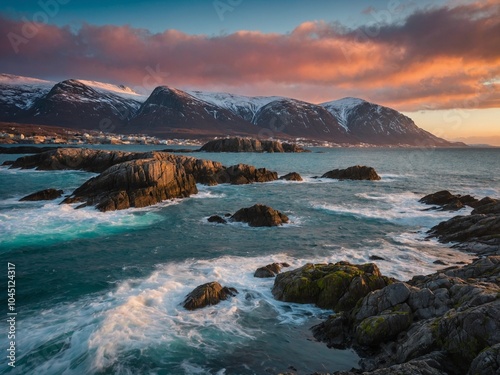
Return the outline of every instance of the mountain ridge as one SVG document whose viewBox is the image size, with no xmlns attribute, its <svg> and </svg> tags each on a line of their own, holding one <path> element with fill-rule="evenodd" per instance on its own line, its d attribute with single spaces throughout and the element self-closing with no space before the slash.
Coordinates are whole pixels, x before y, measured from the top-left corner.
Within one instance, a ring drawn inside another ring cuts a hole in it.
<svg viewBox="0 0 500 375">
<path fill-rule="evenodd" d="M 228 93 L 216 93 L 190 90 L 186 91 L 167 86 L 157 86 L 149 96 L 142 95 L 125 86 L 86 80 L 70 79 L 58 83 L 28 77 L 0 74 L 0 121 L 6 121 L 67 127 L 77 129 L 98 129 L 106 132 L 141 133 L 155 136 L 185 138 L 240 136 L 266 138 L 297 139 L 349 145 L 363 144 L 438 147 L 452 147 L 457 146 L 420 128 L 410 118 L 391 108 L 372 103 L 362 99 L 349 97 L 317 104 L 280 96 L 247 96 Z"/>
</svg>

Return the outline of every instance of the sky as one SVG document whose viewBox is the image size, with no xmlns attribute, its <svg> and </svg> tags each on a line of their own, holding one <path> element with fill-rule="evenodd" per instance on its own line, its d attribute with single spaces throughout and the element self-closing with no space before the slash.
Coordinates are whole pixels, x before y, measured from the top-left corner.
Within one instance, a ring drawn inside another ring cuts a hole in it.
<svg viewBox="0 0 500 375">
<path fill-rule="evenodd" d="M 391 107 L 408 115 L 421 127 L 447 139 L 500 145 L 500 0 L 418 0 L 359 0 L 355 1 L 331 0 L 195 0 L 187 1 L 3 0 L 0 6 L 0 72 L 53 80 L 73 78 L 124 84 L 146 94 L 159 85 L 210 91 L 223 91 L 246 95 L 280 95 L 316 103 L 352 96 Z"/>
</svg>

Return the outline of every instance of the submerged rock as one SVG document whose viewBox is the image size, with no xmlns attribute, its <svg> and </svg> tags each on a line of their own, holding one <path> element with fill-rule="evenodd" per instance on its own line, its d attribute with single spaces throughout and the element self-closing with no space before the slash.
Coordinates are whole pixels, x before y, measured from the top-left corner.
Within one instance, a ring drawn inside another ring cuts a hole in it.
<svg viewBox="0 0 500 375">
<path fill-rule="evenodd" d="M 370 292 L 384 287 L 392 282 L 389 278 L 382 276 L 378 268 L 375 264 L 354 265 L 347 262 L 339 262 L 334 264 L 308 264 L 298 269 L 281 273 L 276 277 L 272 292 L 276 299 L 287 302 L 306 303 L 312 303 L 322 308 L 328 308 L 338 311 L 344 311 L 353 308 L 358 300 Z"/>
<path fill-rule="evenodd" d="M 344 179 L 357 180 L 379 180 L 381 179 L 373 167 L 355 165 L 346 169 L 337 169 L 327 172 L 320 177 L 323 178 L 328 178 L 344 180 Z"/>
<path fill-rule="evenodd" d="M 193 176 L 186 173 L 182 167 L 168 162 L 154 159 L 139 159 L 114 165 L 106 170 L 100 175 L 89 180 L 73 192 L 71 196 L 65 199 L 63 203 L 84 202 L 80 207 L 94 205 L 101 211 L 119 210 L 131 207 L 143 207 L 155 204 L 167 199 L 187 197 L 198 192 Z"/>
<path fill-rule="evenodd" d="M 32 201 L 49 200 L 53 200 L 61 197 L 63 193 L 63 190 L 59 190 L 52 188 L 48 188 L 50 189 L 45 189 L 26 196 L 20 199 L 20 201 Z"/>
<path fill-rule="evenodd" d="M 257 227 L 272 226 L 278 226 L 289 222 L 289 218 L 285 215 L 278 211 L 270 207 L 261 204 L 257 204 L 253 206 L 248 208 L 243 208 L 239 210 L 233 215 L 231 216 L 231 220 L 239 222 L 244 222 L 249 224 L 249 226 Z"/>
<path fill-rule="evenodd" d="M 294 172 L 292 172 L 280 177 L 279 180 L 296 181 L 303 181 L 302 177 L 298 173 Z"/>
<path fill-rule="evenodd" d="M 187 295 L 183 303 L 183 307 L 188 310 L 193 310 L 205 307 L 211 305 L 217 305 L 220 301 L 225 300 L 236 295 L 238 292 L 235 288 L 223 287 L 219 283 L 214 281 L 199 286 Z"/>
<path fill-rule="evenodd" d="M 225 219 L 218 215 L 213 215 L 208 218 L 208 222 L 222 224 L 227 224 L 227 221 Z"/>
</svg>

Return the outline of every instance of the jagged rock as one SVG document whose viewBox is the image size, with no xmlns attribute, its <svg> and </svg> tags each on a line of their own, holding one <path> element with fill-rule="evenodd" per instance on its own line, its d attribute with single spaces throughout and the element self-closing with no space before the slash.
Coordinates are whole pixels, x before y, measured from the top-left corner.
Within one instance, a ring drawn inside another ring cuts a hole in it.
<svg viewBox="0 0 500 375">
<path fill-rule="evenodd" d="M 469 195 L 462 196 L 460 195 L 454 195 L 447 190 L 443 190 L 432 194 L 427 195 L 420 199 L 419 202 L 430 205 L 435 205 L 440 206 L 440 209 L 444 211 L 453 211 L 458 210 L 462 208 L 466 205 L 473 207 L 478 201 L 477 199 Z"/>
<path fill-rule="evenodd" d="M 63 192 L 63 190 L 58 190 L 53 188 L 49 188 L 49 189 L 42 190 L 26 196 L 20 199 L 20 201 L 32 201 L 49 200 L 53 200 L 58 198 L 62 196 Z"/>
<path fill-rule="evenodd" d="M 487 214 L 485 215 L 493 214 L 500 215 L 500 201 L 495 199 L 487 198 L 482 199 L 483 203 L 481 204 L 476 206 L 476 207 L 471 213 L 472 215 L 481 214 Z M 485 200 L 488 199 L 487 201 Z"/>
<path fill-rule="evenodd" d="M 273 153 L 276 152 L 280 153 L 287 152 L 306 152 L 303 148 L 295 144 L 290 144 L 273 141 L 234 137 L 236 138 L 229 138 L 213 140 L 205 144 L 201 147 L 200 151 L 211 152 L 269 152 Z"/>
<path fill-rule="evenodd" d="M 470 375 L 498 375 L 500 372 L 500 344 L 496 344 L 484 350 L 472 361 L 471 365 L 467 374 Z"/>
<path fill-rule="evenodd" d="M 274 277 L 281 272 L 282 267 L 286 267 L 290 266 L 286 263 L 272 263 L 257 269 L 254 274 L 254 277 L 261 278 L 267 278 Z"/>
<path fill-rule="evenodd" d="M 280 177 L 279 179 L 281 180 L 294 181 L 303 181 L 302 177 L 298 173 L 294 172 L 292 172 Z"/>
<path fill-rule="evenodd" d="M 208 219 L 207 218 L 208 222 L 222 224 L 227 224 L 227 221 L 218 215 L 212 215 Z"/>
<path fill-rule="evenodd" d="M 226 168 L 221 163 L 192 157 L 153 151 L 145 153 L 96 150 L 81 148 L 61 148 L 37 154 L 21 157 L 14 161 L 10 168 L 19 168 L 28 169 L 35 168 L 39 170 L 83 170 L 91 172 L 100 173 L 114 165 L 128 161 L 144 159 L 154 159 L 169 162 L 181 166 L 189 174 L 193 175 L 196 182 L 208 185 L 216 185 L 221 183 L 242 184 L 257 182 L 265 182 L 277 180 L 277 173 L 263 168 L 258 169 L 250 165 L 240 164 Z"/>
<path fill-rule="evenodd" d="M 234 288 L 226 287 L 222 287 L 219 283 L 214 281 L 199 286 L 187 295 L 183 303 L 183 307 L 188 310 L 193 310 L 205 307 L 211 305 L 217 305 L 220 301 L 225 300 L 236 295 L 239 292 Z"/>
<path fill-rule="evenodd" d="M 265 182 L 274 181 L 278 179 L 277 173 L 263 168 L 258 169 L 252 166 L 244 164 L 239 164 L 226 168 L 218 177 L 221 182 L 229 183 L 237 185 L 253 183 L 254 182 Z"/>
<path fill-rule="evenodd" d="M 249 226 L 258 227 L 269 226 L 278 226 L 289 222 L 288 217 L 280 212 L 270 207 L 261 204 L 257 204 L 253 206 L 248 208 L 243 208 L 239 210 L 233 215 L 231 216 L 231 220 L 239 222 L 244 222 L 249 224 Z"/>
<path fill-rule="evenodd" d="M 63 203 L 84 202 L 80 207 L 94 205 L 101 211 L 119 210 L 131 207 L 143 207 L 158 203 L 166 199 L 187 197 L 197 192 L 194 178 L 186 173 L 182 167 L 168 162 L 154 159 L 140 159 L 114 165 L 98 176 L 90 179 L 72 193 L 70 197 L 65 199 Z"/>
<path fill-rule="evenodd" d="M 334 264 L 308 264 L 298 269 L 282 273 L 276 277 L 272 292 L 276 299 L 287 302 L 306 303 L 313 303 L 320 307 L 333 309 L 337 311 L 344 311 L 353 308 L 359 299 L 374 290 L 382 288 L 392 282 L 387 278 L 382 276 L 376 264 L 353 265 L 347 262 L 339 262 Z"/>
<path fill-rule="evenodd" d="M 500 253 L 500 214 L 475 214 L 466 216 L 457 216 L 440 223 L 429 230 L 429 237 L 437 237 L 440 242 L 480 243 L 486 245 L 489 253 Z M 475 250 L 472 246 L 470 250 Z"/>
<path fill-rule="evenodd" d="M 500 287 L 498 283 L 500 272 L 500 256 L 490 256 L 463 267 L 452 267 L 428 276 L 417 276 L 406 283 L 397 282 L 370 293 L 357 303 L 355 307 L 329 319 L 312 329 L 316 338 L 336 347 L 356 345 L 361 349 L 367 346 L 371 347 L 369 358 L 362 359 L 361 365 L 367 374 L 390 374 L 394 366 L 399 366 L 402 371 L 411 363 L 439 352 L 441 366 L 431 366 L 445 373 L 465 374 L 470 365 L 470 374 L 474 374 L 472 362 L 477 360 L 477 366 L 488 366 L 498 369 L 498 361 L 491 359 L 498 354 L 498 349 L 492 350 L 491 354 L 481 355 L 500 343 Z"/>
<path fill-rule="evenodd" d="M 379 180 L 381 179 L 373 167 L 355 165 L 346 169 L 337 169 L 327 172 L 320 177 L 323 178 L 328 178 L 344 180 L 344 179 L 357 180 Z"/>
</svg>

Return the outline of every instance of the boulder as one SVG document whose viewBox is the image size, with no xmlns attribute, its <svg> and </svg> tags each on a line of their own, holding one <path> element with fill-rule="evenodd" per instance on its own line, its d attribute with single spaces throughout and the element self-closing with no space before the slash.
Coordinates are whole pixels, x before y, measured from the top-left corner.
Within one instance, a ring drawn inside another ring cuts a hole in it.
<svg viewBox="0 0 500 375">
<path fill-rule="evenodd" d="M 225 219 L 218 215 L 213 215 L 208 218 L 208 222 L 222 224 L 227 224 L 227 221 Z"/>
<path fill-rule="evenodd" d="M 187 295 L 183 303 L 183 307 L 188 310 L 193 310 L 201 308 L 212 305 L 217 305 L 220 301 L 225 300 L 236 295 L 239 292 L 234 288 L 226 287 L 222 287 L 219 283 L 214 281 L 201 285 L 197 287 L 191 292 Z"/>
<path fill-rule="evenodd" d="M 254 277 L 261 278 L 269 278 L 274 277 L 281 272 L 282 267 L 286 267 L 290 266 L 286 263 L 272 263 L 257 269 L 254 274 Z"/>
<path fill-rule="evenodd" d="M 281 273 L 276 277 L 272 292 L 276 299 L 287 302 L 306 303 L 312 303 L 322 308 L 329 308 L 337 311 L 345 311 L 353 308 L 360 298 L 375 290 L 382 288 L 391 283 L 389 279 L 381 275 L 377 266 L 371 263 L 360 265 L 353 265 L 347 262 L 339 262 L 334 264 L 315 264 L 309 263 L 298 269 Z"/>
<path fill-rule="evenodd" d="M 329 178 L 343 180 L 347 179 L 354 180 L 379 180 L 381 179 L 373 167 L 355 165 L 346 169 L 337 169 L 327 172 L 320 177 L 323 178 Z"/>
<path fill-rule="evenodd" d="M 292 172 L 280 177 L 279 180 L 296 181 L 303 181 L 302 177 L 298 173 L 294 172 Z"/>
<path fill-rule="evenodd" d="M 255 182 L 265 182 L 274 181 L 278 179 L 277 173 L 263 168 L 258 169 L 252 166 L 244 164 L 239 164 L 226 168 L 218 177 L 221 182 L 229 183 L 237 185 L 254 183 Z"/>
<path fill-rule="evenodd" d="M 101 211 L 119 210 L 131 207 L 143 207 L 155 204 L 167 199 L 187 197 L 198 192 L 193 176 L 186 173 L 182 167 L 168 162 L 154 159 L 140 159 L 113 165 L 98 176 L 90 179 L 74 191 L 72 195 L 64 200 L 63 203 L 83 202 L 79 207 L 94 205 Z"/>
<path fill-rule="evenodd" d="M 248 225 L 254 227 L 273 226 L 278 226 L 289 222 L 288 217 L 282 213 L 270 207 L 261 204 L 257 204 L 253 206 L 248 208 L 243 208 L 237 211 L 230 219 L 237 222 L 244 222 L 250 224 Z"/>
<path fill-rule="evenodd" d="M 26 196 L 20 199 L 20 201 L 32 201 L 49 200 L 53 200 L 61 197 L 63 193 L 63 190 L 59 190 L 52 188 L 48 188 L 50 189 L 45 189 Z"/>
</svg>

